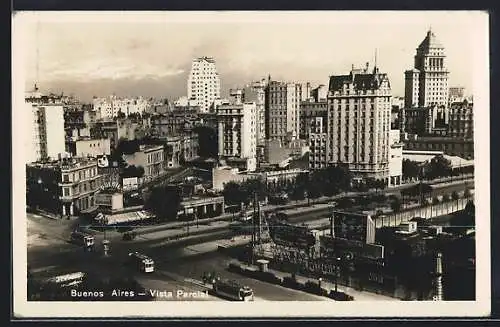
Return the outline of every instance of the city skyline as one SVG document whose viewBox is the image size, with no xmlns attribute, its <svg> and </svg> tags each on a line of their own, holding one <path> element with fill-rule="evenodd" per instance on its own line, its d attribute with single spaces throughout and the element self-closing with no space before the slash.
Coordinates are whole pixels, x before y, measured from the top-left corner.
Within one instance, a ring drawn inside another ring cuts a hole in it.
<svg viewBox="0 0 500 327">
<path fill-rule="evenodd" d="M 474 48 L 472 41 L 476 32 L 476 15 L 469 13 L 428 12 L 404 13 L 329 12 L 307 13 L 290 12 L 277 14 L 256 13 L 231 15 L 219 13 L 210 18 L 206 13 L 190 13 L 190 16 L 175 13 L 163 14 L 140 14 L 119 16 L 102 14 L 92 17 L 78 14 L 78 19 L 71 19 L 73 13 L 66 16 L 63 25 L 52 16 L 39 13 L 31 18 L 25 33 L 30 45 L 27 49 L 25 88 L 30 89 L 36 81 L 41 90 L 71 93 L 87 101 L 94 96 L 116 95 L 176 98 L 187 95 L 185 87 L 193 58 L 207 56 L 214 58 L 221 78 L 222 97 L 227 97 L 230 88 L 241 87 L 247 83 L 269 76 L 277 80 L 328 84 L 329 75 L 348 74 L 352 65 L 363 68 L 368 61 L 373 68 L 377 50 L 377 64 L 381 71 L 388 74 L 394 96 L 404 96 L 404 71 L 413 66 L 415 50 L 430 28 L 445 48 L 450 74 L 450 86 L 464 86 L 468 95 L 473 93 L 472 70 L 466 69 L 474 64 Z M 339 45 L 349 43 L 349 47 L 343 47 L 339 54 Z M 289 23 L 293 16 L 294 24 Z"/>
</svg>

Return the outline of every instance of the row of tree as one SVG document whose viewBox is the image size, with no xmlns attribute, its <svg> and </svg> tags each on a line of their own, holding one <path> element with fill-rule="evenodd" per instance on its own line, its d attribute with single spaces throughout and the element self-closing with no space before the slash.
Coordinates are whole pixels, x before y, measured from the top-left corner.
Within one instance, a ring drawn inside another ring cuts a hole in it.
<svg viewBox="0 0 500 327">
<path fill-rule="evenodd" d="M 453 176 L 453 171 L 451 161 L 447 159 L 442 155 L 439 155 L 434 157 L 429 161 L 422 163 L 417 162 L 409 159 L 404 159 L 403 162 L 402 169 L 403 179 L 407 180 L 412 179 L 425 179 L 429 180 L 433 179 Z"/>
</svg>

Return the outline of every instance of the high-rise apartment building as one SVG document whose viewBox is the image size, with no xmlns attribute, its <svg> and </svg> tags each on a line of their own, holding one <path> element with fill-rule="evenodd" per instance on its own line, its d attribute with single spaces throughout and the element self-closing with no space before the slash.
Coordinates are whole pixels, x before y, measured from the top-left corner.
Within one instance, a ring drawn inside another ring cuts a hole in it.
<svg viewBox="0 0 500 327">
<path fill-rule="evenodd" d="M 255 170 L 256 166 L 256 148 L 257 144 L 256 133 L 256 103 L 252 103 L 232 104 L 224 104 L 217 107 L 218 141 L 219 157 L 229 159 L 241 159 L 246 161 L 245 165 L 247 170 Z"/>
<path fill-rule="evenodd" d="M 416 50 L 416 54 L 414 58 L 414 68 L 405 72 L 405 108 L 418 107 L 427 107 L 433 105 L 443 106 L 446 108 L 448 104 L 448 75 L 449 73 L 446 67 L 446 59 L 445 50 L 443 46 L 437 39 L 433 32 L 429 30 L 426 37 L 420 44 Z"/>
<path fill-rule="evenodd" d="M 473 107 L 473 103 L 466 100 L 461 101 L 463 102 L 455 102 L 450 104 L 450 116 L 449 120 L 448 129 L 449 136 L 454 138 L 469 139 L 473 139 L 474 131 Z"/>
<path fill-rule="evenodd" d="M 389 139 L 391 108 L 391 87 L 387 74 L 381 73 L 376 66 L 370 73 L 368 63 L 365 69 L 352 69 L 349 75 L 331 76 L 329 85 L 328 104 L 328 132 L 327 149 L 329 162 L 336 165 L 344 165 L 352 172 L 360 177 L 367 177 L 382 179 L 388 183 L 389 171 Z"/>
<path fill-rule="evenodd" d="M 193 100 L 189 102 L 199 106 L 200 112 L 207 113 L 212 105 L 216 99 L 220 99 L 220 92 L 221 86 L 219 74 L 217 72 L 214 58 L 204 57 L 193 59 L 190 75 L 188 76 L 187 89 L 187 94 L 188 100 Z"/>
<path fill-rule="evenodd" d="M 62 105 L 26 103 L 26 109 L 28 112 L 30 122 L 27 139 L 26 150 L 27 148 L 26 159 L 27 163 L 50 159 L 54 160 L 58 158 L 60 153 L 65 153 L 64 109 Z"/>
<path fill-rule="evenodd" d="M 262 146 L 265 142 L 266 136 L 266 130 L 265 101 L 265 89 L 267 85 L 267 81 L 263 78 L 262 80 L 253 82 L 243 88 L 243 102 L 255 102 L 256 106 L 256 131 L 257 143 Z"/>
<path fill-rule="evenodd" d="M 279 140 L 284 144 L 298 137 L 300 128 L 300 103 L 305 100 L 309 99 L 311 90 L 309 83 L 305 84 L 290 83 L 279 81 L 273 81 L 269 79 L 265 94 L 266 102 L 266 137 L 269 139 L 275 139 Z"/>
</svg>

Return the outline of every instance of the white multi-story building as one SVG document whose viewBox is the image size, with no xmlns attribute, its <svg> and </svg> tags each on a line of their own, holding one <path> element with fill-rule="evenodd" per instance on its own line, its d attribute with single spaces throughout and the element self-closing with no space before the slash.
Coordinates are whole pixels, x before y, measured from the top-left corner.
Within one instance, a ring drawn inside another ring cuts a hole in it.
<svg viewBox="0 0 500 327">
<path fill-rule="evenodd" d="M 389 173 L 390 177 L 389 182 L 389 186 L 397 186 L 401 184 L 402 180 L 402 174 L 403 152 L 403 144 L 400 139 L 400 130 L 396 129 L 394 130 L 390 130 L 389 139 L 390 148 L 389 151 Z"/>
<path fill-rule="evenodd" d="M 218 145 L 219 155 L 221 158 L 232 159 L 234 158 L 246 160 L 246 169 L 251 171 L 256 169 L 256 148 L 257 144 L 256 133 L 256 103 L 246 103 L 230 105 L 221 105 L 217 107 L 218 139 Z"/>
<path fill-rule="evenodd" d="M 265 141 L 266 137 L 265 97 L 265 90 L 267 83 L 265 79 L 263 79 L 260 81 L 253 82 L 243 88 L 243 102 L 255 102 L 256 106 L 256 134 L 258 144 L 263 145 Z"/>
<path fill-rule="evenodd" d="M 219 75 L 216 69 L 215 61 L 213 58 L 205 57 L 193 59 L 190 75 L 189 75 L 187 83 L 187 96 L 188 100 L 193 100 L 195 105 L 199 106 L 201 112 L 208 112 L 216 99 L 220 99 L 220 94 L 221 84 Z"/>
<path fill-rule="evenodd" d="M 327 154 L 329 163 L 337 165 L 344 165 L 358 177 L 380 179 L 389 184 L 389 136 L 391 117 L 391 87 L 387 74 L 380 72 L 376 66 L 371 73 L 368 66 L 364 69 L 352 69 L 349 75 L 331 76 L 330 79 L 328 99 L 328 125 Z"/>
<path fill-rule="evenodd" d="M 64 109 L 62 105 L 46 105 L 27 103 L 25 108 L 29 113 L 31 123 L 28 129 L 28 135 L 26 147 L 27 151 L 27 163 L 36 162 L 42 160 L 56 160 L 61 153 L 65 153 Z"/>
<path fill-rule="evenodd" d="M 113 95 L 106 98 L 93 98 L 93 106 L 94 110 L 99 112 L 101 118 L 112 118 L 117 117 L 120 112 L 127 116 L 131 114 L 141 114 L 148 110 L 151 105 L 150 101 L 142 97 L 134 98 L 120 98 Z"/>
<path fill-rule="evenodd" d="M 435 105 L 447 107 L 449 90 L 448 85 L 448 71 L 446 67 L 446 61 L 445 49 L 437 39 L 433 32 L 429 30 L 426 36 L 417 49 L 414 59 L 414 68 L 405 72 L 405 108 L 417 107 L 426 107 Z"/>
</svg>

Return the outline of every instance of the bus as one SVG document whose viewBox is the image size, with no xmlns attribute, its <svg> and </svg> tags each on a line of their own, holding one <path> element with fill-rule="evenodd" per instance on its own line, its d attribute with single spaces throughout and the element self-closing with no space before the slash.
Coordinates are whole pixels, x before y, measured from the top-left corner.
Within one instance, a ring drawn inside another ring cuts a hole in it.
<svg viewBox="0 0 500 327">
<path fill-rule="evenodd" d="M 74 272 L 76 273 L 71 273 L 57 276 L 46 279 L 46 283 L 56 284 L 62 287 L 76 286 L 82 283 L 86 276 L 86 274 L 82 272 Z"/>
<path fill-rule="evenodd" d="M 217 279 L 213 285 L 213 289 L 216 294 L 220 296 L 225 297 L 237 301 L 253 301 L 254 299 L 253 290 L 247 286 L 243 286 L 235 281 L 229 280 L 225 280 Z"/>
<path fill-rule="evenodd" d="M 141 272 L 150 273 L 154 272 L 154 262 L 152 259 L 145 255 L 137 252 L 131 252 L 133 253 L 129 253 L 129 262 L 131 265 L 135 265 Z"/>
<path fill-rule="evenodd" d="M 88 248 L 93 247 L 94 245 L 94 240 L 95 240 L 94 236 L 78 231 L 74 231 L 71 235 L 71 242 L 75 243 L 76 244 L 84 246 Z"/>
</svg>

